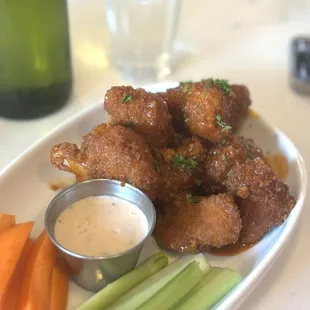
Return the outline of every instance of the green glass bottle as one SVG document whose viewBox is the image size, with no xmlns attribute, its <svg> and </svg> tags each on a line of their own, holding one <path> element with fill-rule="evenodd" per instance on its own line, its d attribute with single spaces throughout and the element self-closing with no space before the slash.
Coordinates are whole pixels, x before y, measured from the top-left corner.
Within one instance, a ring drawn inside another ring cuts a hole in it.
<svg viewBox="0 0 310 310">
<path fill-rule="evenodd" d="M 39 117 L 54 112 L 66 103 L 71 91 L 72 80 L 68 24 L 67 5 L 66 0 L 0 0 L 0 116 L 23 119 Z"/>
</svg>

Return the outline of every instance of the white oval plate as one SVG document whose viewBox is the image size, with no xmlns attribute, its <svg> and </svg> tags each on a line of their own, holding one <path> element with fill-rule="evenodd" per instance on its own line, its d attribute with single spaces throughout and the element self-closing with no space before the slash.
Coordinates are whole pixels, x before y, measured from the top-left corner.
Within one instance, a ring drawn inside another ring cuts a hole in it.
<svg viewBox="0 0 310 310">
<path fill-rule="evenodd" d="M 66 141 L 74 142 L 79 144 L 82 136 L 95 126 L 107 120 L 107 115 L 104 111 L 102 101 L 92 105 L 53 130 L 48 136 L 40 140 L 15 160 L 4 170 L 0 174 L 0 212 L 16 214 L 18 222 L 30 220 L 35 220 L 33 236 L 37 236 L 43 228 L 44 212 L 50 201 L 56 194 L 49 186 L 49 182 L 63 177 L 68 178 L 69 174 L 58 170 L 51 165 L 49 159 L 49 151 L 54 144 Z M 297 199 L 297 204 L 283 225 L 274 229 L 269 233 L 256 245 L 250 249 L 238 255 L 230 257 L 222 257 L 205 254 L 211 264 L 219 266 L 227 266 L 240 272 L 243 277 L 243 281 L 215 307 L 219 309 L 236 309 L 249 295 L 258 283 L 267 272 L 272 270 L 272 265 L 275 261 L 289 240 L 298 223 L 303 205 L 307 187 L 307 176 L 304 162 L 298 150 L 290 140 L 279 130 L 265 123 L 262 118 L 248 118 L 241 130 L 240 134 L 253 138 L 265 152 L 280 153 L 286 156 L 289 162 L 289 174 L 287 182 L 293 195 Z M 91 293 L 84 290 L 71 281 L 68 309 L 76 309 L 78 305 L 91 296 Z M 141 255 L 141 260 L 159 249 L 154 240 L 150 238 Z M 175 83 L 168 83 L 147 86 L 148 91 L 162 91 L 170 87 L 174 87 Z M 171 260 L 176 258 L 170 255 Z"/>
</svg>

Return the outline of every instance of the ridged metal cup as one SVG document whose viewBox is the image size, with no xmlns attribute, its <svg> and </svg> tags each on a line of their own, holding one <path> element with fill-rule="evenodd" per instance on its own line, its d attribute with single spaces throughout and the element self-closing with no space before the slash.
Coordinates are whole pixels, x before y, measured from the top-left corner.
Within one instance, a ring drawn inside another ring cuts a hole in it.
<svg viewBox="0 0 310 310">
<path fill-rule="evenodd" d="M 150 199 L 142 192 L 138 189 L 128 184 L 122 185 L 120 181 L 105 179 L 95 179 L 75 184 L 60 192 L 50 203 L 46 211 L 45 218 L 45 228 L 50 238 L 63 255 L 75 282 L 82 287 L 88 290 L 95 292 L 99 291 L 107 285 L 128 272 L 134 268 L 137 262 L 145 242 L 153 231 L 156 219 L 156 215 L 154 207 Z M 72 252 L 61 245 L 55 238 L 54 233 L 54 229 L 57 219 L 63 210 L 75 202 L 90 196 L 101 196 L 103 195 L 112 195 L 133 203 L 145 214 L 148 224 L 148 232 L 144 238 L 140 243 L 124 252 L 115 255 L 107 256 L 87 256 Z"/>
</svg>

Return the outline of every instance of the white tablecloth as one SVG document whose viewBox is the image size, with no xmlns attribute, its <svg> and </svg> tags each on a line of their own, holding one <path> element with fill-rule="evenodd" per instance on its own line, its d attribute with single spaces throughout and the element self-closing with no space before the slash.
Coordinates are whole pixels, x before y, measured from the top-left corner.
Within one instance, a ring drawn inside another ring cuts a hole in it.
<svg viewBox="0 0 310 310">
<path fill-rule="evenodd" d="M 254 107 L 261 115 L 284 131 L 295 143 L 303 155 L 308 167 L 310 167 L 310 145 L 308 141 L 309 132 L 310 98 L 302 98 L 291 91 L 288 85 L 288 44 L 291 37 L 298 34 L 310 35 L 310 2 L 306 0 L 237 0 L 233 1 L 183 0 L 176 44 L 177 55 L 180 60 L 177 69 L 169 79 L 174 80 L 199 79 L 203 77 L 218 77 L 227 78 L 234 82 L 246 83 L 251 91 Z M 27 121 L 13 121 L 0 118 L 0 170 L 39 138 L 48 133 L 53 127 L 94 101 L 103 98 L 106 89 L 113 85 L 126 83 L 118 73 L 109 67 L 106 55 L 107 37 L 104 0 L 69 0 L 72 51 L 75 83 L 72 98 L 64 109 L 52 115 L 39 120 Z M 310 248 L 309 244 L 310 228 L 310 201 L 308 197 L 298 230 L 278 261 L 241 309 L 310 309 L 309 281 L 310 277 Z"/>
</svg>

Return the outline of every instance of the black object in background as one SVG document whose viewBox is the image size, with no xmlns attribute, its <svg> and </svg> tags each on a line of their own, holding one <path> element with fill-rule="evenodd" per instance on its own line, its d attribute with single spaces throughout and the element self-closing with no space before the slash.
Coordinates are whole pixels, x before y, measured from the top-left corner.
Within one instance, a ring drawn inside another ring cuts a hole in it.
<svg viewBox="0 0 310 310">
<path fill-rule="evenodd" d="M 35 118 L 46 115 L 55 111 L 64 105 L 70 95 L 72 83 L 71 62 L 70 56 L 68 22 L 67 5 L 66 0 L 0 0 L 0 116 L 19 119 Z"/>
<path fill-rule="evenodd" d="M 299 36 L 291 40 L 291 85 L 294 90 L 298 93 L 304 95 L 310 95 L 310 37 L 303 37 Z"/>
</svg>

